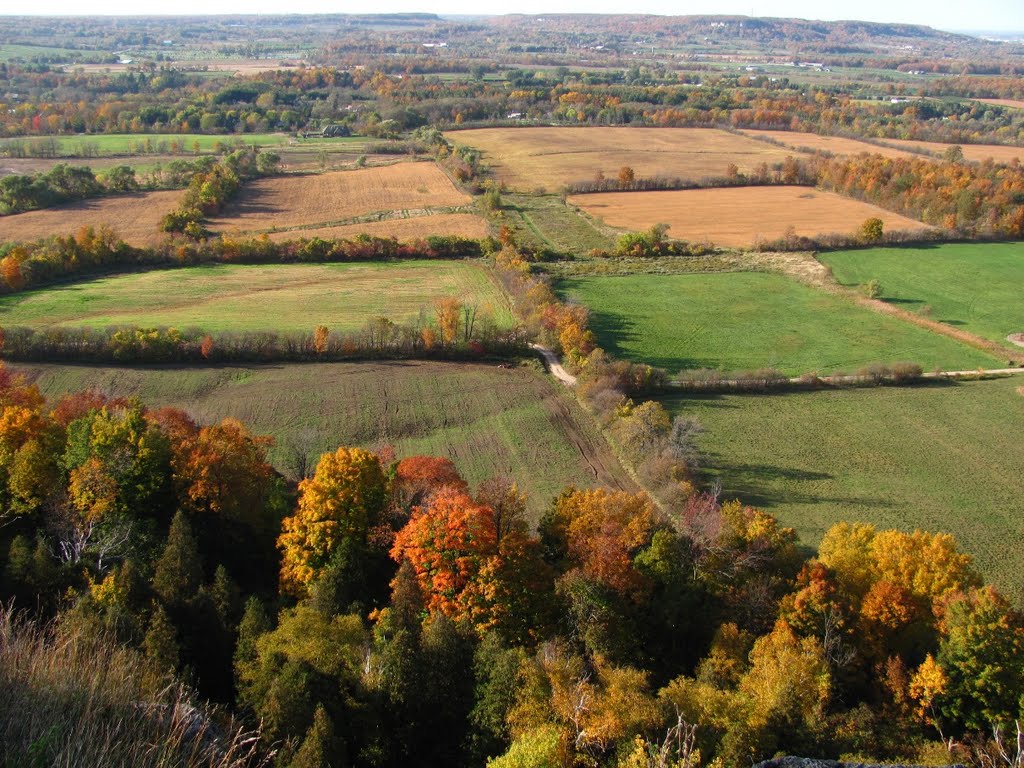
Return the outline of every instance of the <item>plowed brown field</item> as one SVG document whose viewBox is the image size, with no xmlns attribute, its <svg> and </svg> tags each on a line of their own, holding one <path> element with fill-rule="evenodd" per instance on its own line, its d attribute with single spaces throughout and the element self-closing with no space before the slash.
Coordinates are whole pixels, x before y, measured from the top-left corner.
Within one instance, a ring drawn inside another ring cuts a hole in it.
<svg viewBox="0 0 1024 768">
<path fill-rule="evenodd" d="M 451 132 L 445 135 L 452 142 L 480 149 L 486 162 L 502 182 L 520 191 L 532 191 L 540 186 L 553 192 L 570 183 L 593 180 L 598 171 L 614 179 L 622 166 L 630 166 L 640 178 L 660 176 L 698 179 L 709 176 L 725 176 L 728 165 L 735 164 L 745 173 L 764 161 L 770 164 L 781 162 L 791 151 L 743 136 L 714 129 L 684 128 L 577 127 L 475 129 Z"/>
<path fill-rule="evenodd" d="M 807 187 L 778 186 L 729 188 L 677 191 L 602 193 L 572 196 L 568 203 L 578 206 L 591 215 L 603 219 L 608 226 L 629 230 L 644 230 L 657 223 L 670 224 L 669 237 L 691 241 L 709 240 L 716 245 L 730 247 L 747 247 L 759 239 L 772 240 L 783 236 L 791 225 L 799 235 L 810 236 L 831 233 L 853 234 L 867 218 L 879 217 L 887 230 L 922 230 L 928 228 L 920 222 L 885 211 L 875 206 Z"/>
<path fill-rule="evenodd" d="M 29 241 L 53 235 L 69 235 L 86 226 L 97 227 L 104 224 L 110 225 L 121 238 L 133 245 L 142 246 L 153 244 L 162 237 L 159 227 L 162 217 L 176 207 L 184 191 L 175 190 L 139 193 L 94 199 L 47 209 L 0 217 L 0 242 L 7 240 Z"/>
</svg>

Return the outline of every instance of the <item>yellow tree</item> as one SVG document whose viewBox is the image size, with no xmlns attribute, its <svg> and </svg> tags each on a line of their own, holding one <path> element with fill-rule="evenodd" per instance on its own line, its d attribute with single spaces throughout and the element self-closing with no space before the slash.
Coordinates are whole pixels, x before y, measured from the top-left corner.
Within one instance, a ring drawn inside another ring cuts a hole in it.
<svg viewBox="0 0 1024 768">
<path fill-rule="evenodd" d="M 458 339 L 463 306 L 461 302 L 455 297 L 446 297 L 438 299 L 435 303 L 435 312 L 443 344 L 454 344 Z"/>
<path fill-rule="evenodd" d="M 283 531 L 278 540 L 278 547 L 282 550 L 281 589 L 287 593 L 302 597 L 321 569 L 329 564 L 333 554 L 344 539 L 352 539 L 365 544 L 369 530 L 381 519 L 387 498 L 385 477 L 377 455 L 364 449 L 340 447 L 336 452 L 322 455 L 313 477 L 300 482 L 298 507 L 294 515 L 285 519 L 282 524 Z"/>
</svg>

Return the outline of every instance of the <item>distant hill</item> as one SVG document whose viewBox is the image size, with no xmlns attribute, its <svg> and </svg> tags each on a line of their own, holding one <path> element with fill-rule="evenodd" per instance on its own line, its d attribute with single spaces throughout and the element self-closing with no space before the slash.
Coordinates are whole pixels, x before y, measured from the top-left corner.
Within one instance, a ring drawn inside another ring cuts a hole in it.
<svg viewBox="0 0 1024 768">
<path fill-rule="evenodd" d="M 556 14 L 534 15 L 511 14 L 477 19 L 478 23 L 503 30 L 516 29 L 542 35 L 574 35 L 588 40 L 602 35 L 616 41 L 635 40 L 647 37 L 652 41 L 699 44 L 747 42 L 769 47 L 798 45 L 817 51 L 842 53 L 905 50 L 942 50 L 972 48 L 990 48 L 999 44 L 964 34 L 945 32 L 921 25 L 848 21 L 822 21 L 782 18 L 759 18 L 725 15 L 671 16 L 617 14 Z"/>
</svg>

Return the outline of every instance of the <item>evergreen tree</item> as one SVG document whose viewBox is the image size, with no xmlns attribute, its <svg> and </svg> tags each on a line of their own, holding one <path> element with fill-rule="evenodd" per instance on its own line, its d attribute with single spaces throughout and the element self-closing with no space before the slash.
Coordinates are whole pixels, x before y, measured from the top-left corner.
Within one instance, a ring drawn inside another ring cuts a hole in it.
<svg viewBox="0 0 1024 768">
<path fill-rule="evenodd" d="M 145 655 L 160 674 L 174 672 L 179 664 L 179 648 L 175 628 L 163 607 L 156 603 L 143 643 Z"/>
<path fill-rule="evenodd" d="M 202 582 L 202 571 L 195 539 L 188 521 L 184 513 L 179 510 L 175 515 L 171 524 L 165 549 L 157 562 L 153 582 L 154 591 L 170 606 L 182 606 L 195 596 Z"/>
<path fill-rule="evenodd" d="M 322 705 L 318 705 L 314 713 L 313 723 L 308 730 L 301 746 L 290 764 L 290 768 L 334 768 L 341 765 L 341 751 L 339 741 L 336 737 L 333 725 L 326 711 Z"/>
</svg>

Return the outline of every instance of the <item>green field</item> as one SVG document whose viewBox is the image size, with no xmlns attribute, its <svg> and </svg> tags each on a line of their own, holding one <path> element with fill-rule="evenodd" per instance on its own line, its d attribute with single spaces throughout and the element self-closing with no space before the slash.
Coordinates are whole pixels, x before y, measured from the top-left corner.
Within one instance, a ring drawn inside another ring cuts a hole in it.
<svg viewBox="0 0 1024 768">
<path fill-rule="evenodd" d="M 591 308 L 591 323 L 600 345 L 617 357 L 645 362 L 674 372 L 704 367 L 732 371 L 771 367 L 792 375 L 813 372 L 851 371 L 869 363 L 911 361 L 930 369 L 991 367 L 999 361 L 984 353 L 901 320 L 872 312 L 845 298 L 813 288 L 777 274 L 738 272 L 734 273 L 678 275 L 638 275 L 566 279 L 557 283 L 562 294 Z"/>
<path fill-rule="evenodd" d="M 560 196 L 551 194 L 537 195 L 507 193 L 502 195 L 503 207 L 500 218 L 495 219 L 496 224 L 509 226 L 513 231 L 517 244 L 540 250 L 549 249 L 557 253 L 582 255 L 593 249 L 610 250 L 615 247 L 613 239 L 604 234 L 586 217 L 565 203 Z"/>
<path fill-rule="evenodd" d="M 241 419 L 256 432 L 273 435 L 277 442 L 270 455 L 280 470 L 289 472 L 289 455 L 295 447 L 314 457 L 345 443 L 375 447 L 390 442 L 401 456 L 427 454 L 451 457 L 472 485 L 498 473 L 512 477 L 529 496 L 530 510 L 535 520 L 548 508 L 551 498 L 567 485 L 606 485 L 634 489 L 602 437 L 569 394 L 533 365 L 512 369 L 476 364 L 391 362 L 383 363 L 289 365 L 199 368 L 125 368 L 82 366 L 9 366 L 34 376 L 48 397 L 92 387 L 112 395 L 137 396 L 150 405 L 178 405 L 204 424 L 228 416 Z"/>
<path fill-rule="evenodd" d="M 254 134 L 215 135 L 203 134 L 96 134 L 7 140 L 29 144 L 47 142 L 52 138 L 57 144 L 57 154 L 66 157 L 86 157 L 110 155 L 131 155 L 169 152 L 173 143 L 179 144 L 179 150 L 185 157 L 192 153 L 197 141 L 201 152 L 210 152 L 221 146 L 229 148 L 236 145 L 252 146 L 257 145 L 262 147 L 286 144 L 290 138 L 286 133 Z"/>
<path fill-rule="evenodd" d="M 213 265 L 128 274 L 25 292 L 0 298 L 0 324 L 11 326 L 68 326 L 104 328 L 114 325 L 161 326 L 219 331 L 273 330 L 280 331 L 310 331 L 320 323 L 338 331 L 362 328 L 368 320 L 383 316 L 397 322 L 433 317 L 435 299 L 452 295 L 477 305 L 481 318 L 489 307 L 497 324 L 507 327 L 514 323 L 507 303 L 484 265 L 446 260 L 391 263 L 315 264 L 243 266 L 239 265 Z"/>
<path fill-rule="evenodd" d="M 720 478 L 724 496 L 766 508 L 798 531 L 803 541 L 813 544 L 836 521 L 864 521 L 882 527 L 952 532 L 993 582 L 1021 601 L 1024 595 L 1024 519 L 1024 398 L 1015 390 L 1024 383 L 1021 375 L 999 380 L 943 384 L 917 388 L 884 388 L 757 396 L 737 395 L 669 398 L 665 402 L 670 410 L 696 417 L 706 429 L 701 446 L 712 474 Z"/>
<path fill-rule="evenodd" d="M 910 248 L 883 248 L 824 254 L 819 259 L 831 268 L 836 279 L 843 285 L 856 286 L 877 279 L 881 285 L 881 298 L 915 312 L 927 306 L 933 319 L 959 327 L 993 341 L 1004 342 L 1011 333 L 1024 332 L 1024 243 L 969 243 Z"/>
</svg>

